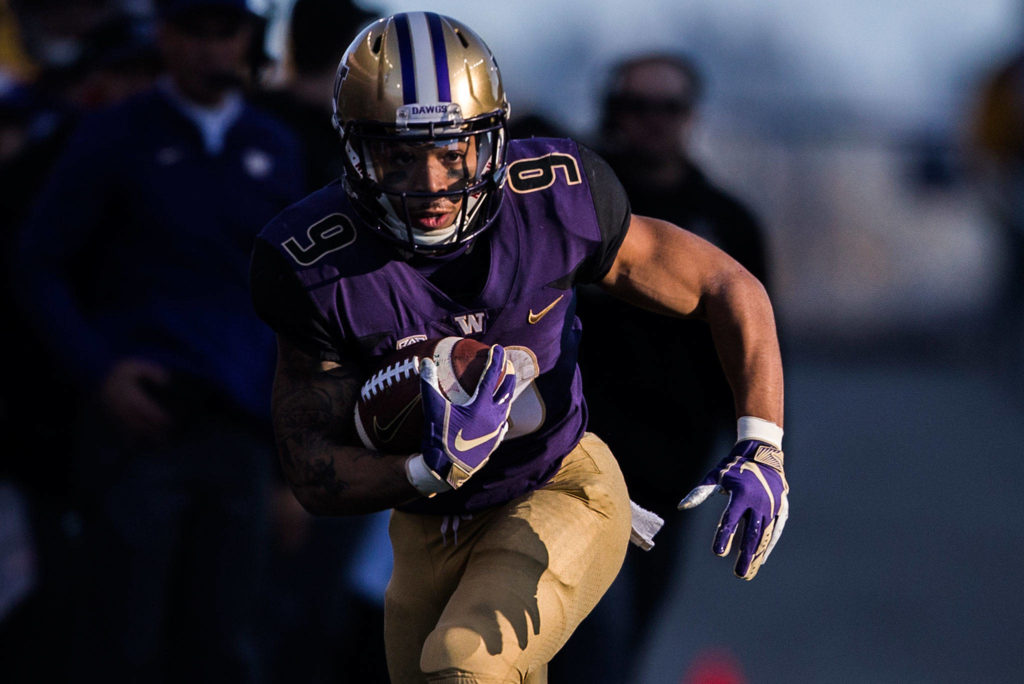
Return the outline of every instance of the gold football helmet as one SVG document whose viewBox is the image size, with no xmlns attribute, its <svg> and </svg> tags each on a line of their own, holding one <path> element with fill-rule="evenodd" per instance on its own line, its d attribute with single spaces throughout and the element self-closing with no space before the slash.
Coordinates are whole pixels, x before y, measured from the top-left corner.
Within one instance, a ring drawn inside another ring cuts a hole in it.
<svg viewBox="0 0 1024 684">
<path fill-rule="evenodd" d="M 333 123 L 345 145 L 346 163 L 343 181 L 357 211 L 367 223 L 415 252 L 447 252 L 479 235 L 493 220 L 499 207 L 506 174 L 507 121 L 509 109 L 496 62 L 487 45 L 465 25 L 453 19 L 430 12 L 408 12 L 380 19 L 363 30 L 350 45 L 339 64 L 333 94 Z"/>
</svg>

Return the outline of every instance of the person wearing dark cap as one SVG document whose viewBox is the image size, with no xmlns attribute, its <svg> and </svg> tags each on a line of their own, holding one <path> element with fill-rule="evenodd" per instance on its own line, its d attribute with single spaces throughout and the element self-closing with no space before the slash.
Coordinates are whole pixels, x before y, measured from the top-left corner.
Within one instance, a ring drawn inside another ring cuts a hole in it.
<svg viewBox="0 0 1024 684">
<path fill-rule="evenodd" d="M 306 174 L 309 191 L 315 190 L 340 177 L 344 167 L 344 155 L 337 145 L 337 136 L 331 124 L 331 109 L 322 94 L 331 90 L 338 61 L 351 40 L 359 30 L 375 18 L 375 14 L 362 9 L 349 0 L 295 0 L 288 27 L 283 79 L 279 86 L 261 93 L 256 102 L 286 123 L 300 136 L 306 161 Z"/>
<path fill-rule="evenodd" d="M 49 358 L 85 399 L 75 440 L 75 483 L 84 521 L 83 601 L 75 627 L 71 679 L 119 681 L 259 681 L 264 678 L 252 626 L 262 589 L 263 552 L 267 542 L 267 499 L 272 470 L 268 397 L 274 358 L 273 340 L 251 309 L 246 275 L 253 238 L 263 224 L 302 194 L 304 185 L 297 141 L 280 123 L 250 106 L 243 97 L 253 16 L 242 0 L 170 0 L 159 5 L 157 41 L 166 73 L 155 87 L 82 121 L 21 230 L 17 280 L 20 299 L 45 343 Z"/>
<path fill-rule="evenodd" d="M 156 46 L 152 23 L 129 15 L 119 15 L 100 25 L 86 35 L 82 55 L 79 61 L 80 82 L 76 89 L 76 99 L 85 111 L 113 105 L 152 86 L 161 71 L 160 58 Z"/>
<path fill-rule="evenodd" d="M 237 93 L 246 85 L 249 73 L 247 59 L 250 53 L 255 17 L 244 0 L 166 0 L 158 5 L 162 50 L 173 55 L 165 65 L 171 73 L 174 83 L 187 98 L 202 106 L 218 105 L 227 95 Z"/>
</svg>

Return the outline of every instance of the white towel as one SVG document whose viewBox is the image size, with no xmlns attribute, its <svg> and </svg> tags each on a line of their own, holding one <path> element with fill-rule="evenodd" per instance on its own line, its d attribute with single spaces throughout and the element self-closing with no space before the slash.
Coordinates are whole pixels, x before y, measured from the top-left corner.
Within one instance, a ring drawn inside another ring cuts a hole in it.
<svg viewBox="0 0 1024 684">
<path fill-rule="evenodd" d="M 641 507 L 634 502 L 630 500 L 631 508 L 632 527 L 630 541 L 645 551 L 651 550 L 654 545 L 653 538 L 664 524 L 664 520 L 656 514 Z"/>
</svg>

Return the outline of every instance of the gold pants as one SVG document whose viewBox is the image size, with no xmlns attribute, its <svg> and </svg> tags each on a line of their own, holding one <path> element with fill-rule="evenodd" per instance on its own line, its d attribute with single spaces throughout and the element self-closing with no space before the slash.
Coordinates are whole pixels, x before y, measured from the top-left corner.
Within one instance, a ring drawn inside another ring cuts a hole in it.
<svg viewBox="0 0 1024 684">
<path fill-rule="evenodd" d="M 606 591 L 621 568 L 630 535 L 630 504 L 620 469 L 606 444 L 589 432 L 567 456 L 554 478 L 544 487 L 503 505 L 462 519 L 394 512 L 389 528 L 394 552 L 394 570 L 386 594 L 385 637 L 391 684 L 419 684 L 424 682 L 544 684 L 547 664 Z"/>
</svg>

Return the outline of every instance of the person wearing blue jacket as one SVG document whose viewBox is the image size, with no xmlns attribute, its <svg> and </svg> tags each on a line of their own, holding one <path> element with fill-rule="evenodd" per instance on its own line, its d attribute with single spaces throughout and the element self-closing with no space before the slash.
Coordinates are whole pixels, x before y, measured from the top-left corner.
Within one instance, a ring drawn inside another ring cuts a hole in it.
<svg viewBox="0 0 1024 684">
<path fill-rule="evenodd" d="M 160 4 L 158 41 L 167 73 L 157 87 L 82 122 L 23 226 L 17 270 L 18 297 L 47 344 L 50 357 L 87 398 L 76 433 L 76 478 L 86 528 L 81 606 L 76 622 L 72 671 L 87 679 L 101 672 L 108 681 L 181 681 L 187 676 L 235 682 L 258 681 L 261 673 L 251 627 L 259 597 L 273 459 L 268 418 L 275 339 L 252 311 L 246 277 L 254 237 L 267 221 L 302 194 L 305 187 L 298 142 L 280 123 L 246 104 L 243 93 L 254 18 L 243 0 L 170 0 Z"/>
</svg>

